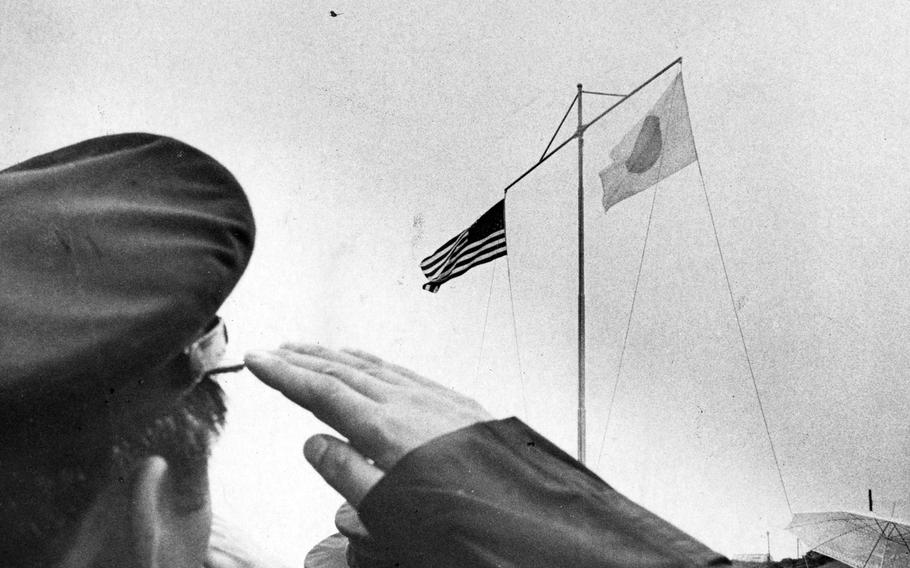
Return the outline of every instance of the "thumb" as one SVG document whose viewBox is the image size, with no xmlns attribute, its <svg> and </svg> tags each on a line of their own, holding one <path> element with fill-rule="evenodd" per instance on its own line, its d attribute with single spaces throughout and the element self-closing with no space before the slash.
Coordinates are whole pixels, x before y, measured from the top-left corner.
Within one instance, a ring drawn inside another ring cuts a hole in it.
<svg viewBox="0 0 910 568">
<path fill-rule="evenodd" d="M 339 493 L 352 505 L 356 508 L 364 497 L 383 476 L 383 472 L 364 457 L 347 443 L 327 435 L 317 435 L 308 439 L 304 446 L 304 455 L 307 460 L 329 485 Z"/>
</svg>

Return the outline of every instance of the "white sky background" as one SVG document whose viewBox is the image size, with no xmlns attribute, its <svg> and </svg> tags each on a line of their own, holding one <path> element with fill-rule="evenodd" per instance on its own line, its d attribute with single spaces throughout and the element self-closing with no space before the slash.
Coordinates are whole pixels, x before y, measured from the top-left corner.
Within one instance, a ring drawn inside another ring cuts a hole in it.
<svg viewBox="0 0 910 568">
<path fill-rule="evenodd" d="M 287 338 L 366 348 L 471 394 L 500 416 L 517 414 L 569 451 L 575 453 L 575 154 L 574 143 L 514 190 L 508 202 L 511 276 L 517 333 L 513 332 L 505 259 L 475 270 L 431 295 L 421 290 L 420 259 L 470 223 L 501 197 L 501 189 L 538 158 L 580 83 L 593 90 L 626 92 L 681 55 L 693 129 L 736 301 L 794 511 L 866 508 L 866 488 L 874 489 L 878 513 L 910 516 L 910 450 L 908 352 L 910 216 L 908 71 L 910 3 L 845 3 L 687 3 L 644 0 L 543 5 L 385 2 L 382 6 L 318 2 L 201 2 L 164 8 L 159 3 L 41 2 L 35 8 L 8 1 L 0 10 L 0 164 L 7 165 L 97 134 L 145 130 L 175 136 L 213 155 L 234 172 L 250 196 L 260 231 L 252 265 L 224 310 L 237 348 L 271 348 Z M 662 82 L 592 129 L 586 148 L 589 323 L 589 452 L 591 465 L 614 486 L 726 554 L 764 550 L 768 530 L 775 557 L 795 554 L 795 540 L 781 529 L 789 519 L 746 367 L 695 165 L 661 184 L 605 453 L 598 455 L 652 196 L 649 191 L 604 213 L 597 209 L 597 177 L 611 146 L 661 93 Z M 244 374 L 223 381 L 231 399 L 230 424 L 213 458 L 216 508 L 292 565 L 332 529 L 331 516 L 340 502 L 301 459 L 303 439 L 321 429 L 314 420 Z M 585 97 L 586 118 L 607 107 L 608 99 Z"/>
</svg>

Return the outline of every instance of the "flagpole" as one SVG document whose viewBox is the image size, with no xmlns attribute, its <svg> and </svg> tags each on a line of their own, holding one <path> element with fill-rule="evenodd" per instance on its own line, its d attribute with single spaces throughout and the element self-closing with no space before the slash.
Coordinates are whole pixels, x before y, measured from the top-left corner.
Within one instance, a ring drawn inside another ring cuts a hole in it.
<svg viewBox="0 0 910 568">
<path fill-rule="evenodd" d="M 586 420 L 585 397 L 585 296 L 584 273 L 584 222 L 583 147 L 583 139 L 584 127 L 582 109 L 582 84 L 578 83 L 577 87 L 578 91 L 577 98 L 578 122 L 577 130 L 578 148 L 578 459 L 583 465 L 586 460 Z"/>
<path fill-rule="evenodd" d="M 683 62 L 680 56 L 594 118 L 589 124 L 584 124 L 582 110 L 582 84 L 577 84 L 578 123 L 576 132 L 553 149 L 545 153 L 538 161 L 505 187 L 503 191 L 504 195 L 528 175 L 567 145 L 574 138 L 578 138 L 578 256 L 579 260 L 578 299 L 578 460 L 585 464 L 586 452 L 585 368 L 585 305 L 584 282 L 584 261 L 583 156 L 583 135 L 584 131 L 655 80 L 672 67 Z"/>
</svg>

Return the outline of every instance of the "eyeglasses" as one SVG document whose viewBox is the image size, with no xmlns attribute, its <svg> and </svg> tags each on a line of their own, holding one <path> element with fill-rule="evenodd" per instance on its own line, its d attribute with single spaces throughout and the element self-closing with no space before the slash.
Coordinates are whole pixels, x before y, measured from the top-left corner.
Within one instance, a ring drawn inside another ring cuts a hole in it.
<svg viewBox="0 0 910 568">
<path fill-rule="evenodd" d="M 227 329 L 222 318 L 216 317 L 214 324 L 207 332 L 194 342 L 184 349 L 184 353 L 188 356 L 193 379 L 192 383 L 193 387 L 206 378 L 214 375 L 241 371 L 246 367 L 242 361 L 232 361 L 226 358 L 228 339 Z"/>
</svg>

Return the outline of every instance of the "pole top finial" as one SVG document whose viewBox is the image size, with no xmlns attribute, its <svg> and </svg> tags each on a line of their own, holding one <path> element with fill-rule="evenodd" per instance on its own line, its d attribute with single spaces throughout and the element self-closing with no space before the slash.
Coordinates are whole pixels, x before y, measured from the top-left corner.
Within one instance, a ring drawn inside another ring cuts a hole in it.
<svg viewBox="0 0 910 568">
<path fill-rule="evenodd" d="M 578 82 L 577 87 L 580 91 L 582 88 L 582 84 L 580 83 L 579 84 Z"/>
</svg>

